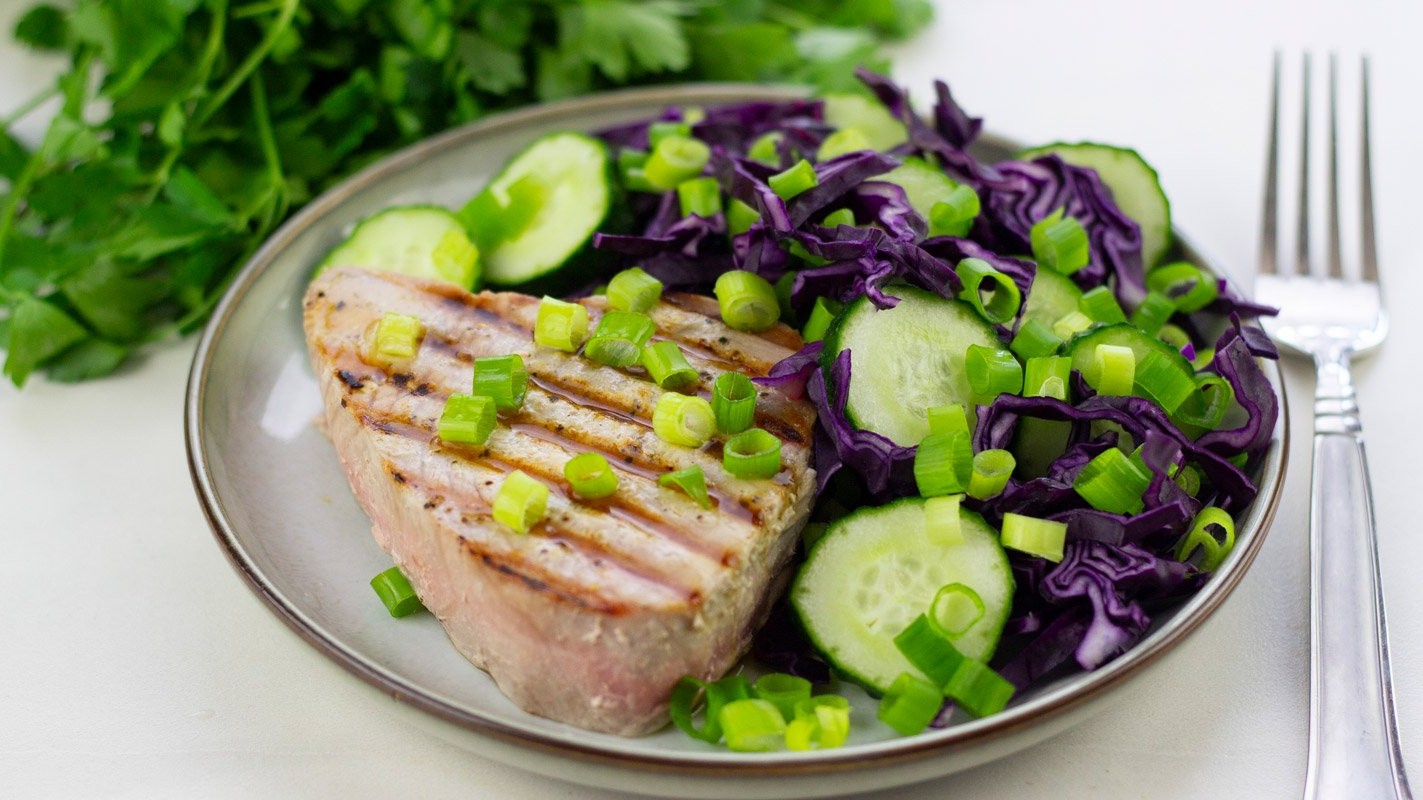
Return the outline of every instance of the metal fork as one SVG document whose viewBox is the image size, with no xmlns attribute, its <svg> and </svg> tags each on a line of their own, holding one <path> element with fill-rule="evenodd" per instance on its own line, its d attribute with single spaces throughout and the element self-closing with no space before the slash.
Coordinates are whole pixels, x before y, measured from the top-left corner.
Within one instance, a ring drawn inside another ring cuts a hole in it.
<svg viewBox="0 0 1423 800">
<path fill-rule="evenodd" d="M 1309 133 L 1310 61 L 1305 55 L 1298 228 L 1294 264 L 1277 261 L 1277 189 L 1280 87 L 1280 58 L 1274 62 L 1273 94 L 1257 296 L 1282 310 L 1277 318 L 1263 320 L 1267 332 L 1288 351 L 1312 359 L 1317 370 L 1314 449 L 1310 503 L 1311 603 L 1310 735 L 1305 798 L 1360 800 L 1411 798 L 1398 746 L 1371 490 L 1349 361 L 1377 348 L 1385 338 L 1387 322 L 1378 276 L 1371 177 L 1368 60 L 1362 60 L 1361 247 L 1358 279 L 1345 276 L 1340 245 L 1335 58 L 1329 58 L 1329 126 L 1327 192 L 1327 251 L 1323 263 L 1311 258 L 1309 240 Z"/>
</svg>

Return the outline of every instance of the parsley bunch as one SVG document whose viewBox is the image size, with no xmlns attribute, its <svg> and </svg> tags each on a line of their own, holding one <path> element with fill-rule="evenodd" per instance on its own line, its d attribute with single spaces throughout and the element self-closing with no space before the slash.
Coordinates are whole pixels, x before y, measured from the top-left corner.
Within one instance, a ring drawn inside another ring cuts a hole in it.
<svg viewBox="0 0 1423 800">
<path fill-rule="evenodd" d="M 0 121 L 0 344 L 6 351 L 3 373 L 19 386 L 38 368 L 57 381 L 80 381 L 111 373 L 145 345 L 194 330 L 203 323 L 240 264 L 298 207 L 342 178 L 392 150 L 494 111 L 623 85 L 690 80 L 786 81 L 851 90 L 853 66 L 886 69 L 879 45 L 919 30 L 931 16 L 928 0 L 729 0 L 248 0 L 77 0 L 72 10 L 36 5 L 18 23 L 14 36 L 31 48 L 67 52 L 72 64 L 55 86 Z M 57 96 L 61 105 L 37 147 L 28 149 L 7 132 L 16 120 Z"/>
</svg>

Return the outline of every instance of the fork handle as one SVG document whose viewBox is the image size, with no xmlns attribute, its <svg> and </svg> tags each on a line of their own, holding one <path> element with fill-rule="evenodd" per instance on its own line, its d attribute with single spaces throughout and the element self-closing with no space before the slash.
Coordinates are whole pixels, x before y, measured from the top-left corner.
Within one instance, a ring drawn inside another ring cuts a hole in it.
<svg viewBox="0 0 1423 800">
<path fill-rule="evenodd" d="M 1311 593 L 1310 745 L 1305 792 L 1307 800 L 1411 798 L 1401 759 L 1396 728 L 1371 491 L 1360 423 L 1349 371 L 1348 352 L 1317 357 L 1316 415 L 1310 513 Z"/>
</svg>

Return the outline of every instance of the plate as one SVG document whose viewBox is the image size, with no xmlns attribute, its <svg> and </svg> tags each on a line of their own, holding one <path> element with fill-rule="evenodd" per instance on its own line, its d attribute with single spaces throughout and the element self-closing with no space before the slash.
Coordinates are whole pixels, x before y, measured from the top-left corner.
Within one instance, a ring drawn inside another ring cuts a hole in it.
<svg viewBox="0 0 1423 800">
<path fill-rule="evenodd" d="M 369 577 L 389 567 L 389 559 L 375 544 L 328 440 L 313 426 L 322 402 L 307 360 L 301 324 L 301 296 L 311 267 L 360 219 L 387 206 L 411 203 L 462 204 L 505 160 L 538 135 L 557 130 L 593 130 L 652 116 L 672 105 L 787 99 L 798 95 L 793 90 L 737 85 L 700 85 L 615 92 L 498 115 L 422 142 L 377 163 L 317 198 L 276 232 L 242 269 L 200 339 L 189 380 L 185 411 L 186 441 L 194 485 L 218 542 L 240 576 L 279 618 L 313 646 L 359 678 L 404 704 L 426 726 L 482 755 L 568 781 L 659 796 L 809 797 L 894 787 L 948 774 L 1022 749 L 1064 730 L 1112 699 L 1120 685 L 1158 663 L 1204 622 L 1233 590 L 1258 552 L 1280 497 L 1287 439 L 1283 386 L 1274 363 L 1266 371 L 1282 401 L 1282 413 L 1262 469 L 1260 497 L 1242 522 L 1235 550 L 1202 590 L 1179 608 L 1157 614 L 1152 632 L 1132 650 L 1095 672 L 1072 676 L 1024 694 L 1000 715 L 899 739 L 874 720 L 874 700 L 853 689 L 855 733 L 846 747 L 822 752 L 742 754 L 708 746 L 670 729 L 637 740 L 594 733 L 526 714 L 504 698 L 487 675 L 460 657 L 431 615 L 393 621 L 368 590 Z M 1017 148 L 987 136 L 979 155 L 1000 158 Z M 1183 239 L 1182 255 L 1205 264 Z"/>
</svg>

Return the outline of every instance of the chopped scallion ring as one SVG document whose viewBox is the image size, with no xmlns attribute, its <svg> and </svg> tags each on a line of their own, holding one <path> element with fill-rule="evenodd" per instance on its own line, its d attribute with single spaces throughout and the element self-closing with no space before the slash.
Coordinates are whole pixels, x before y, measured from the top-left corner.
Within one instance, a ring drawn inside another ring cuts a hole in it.
<svg viewBox="0 0 1423 800">
<path fill-rule="evenodd" d="M 1041 519 L 1009 512 L 1004 516 L 1001 534 L 1001 540 L 1004 547 L 1039 556 L 1055 563 L 1063 560 L 1067 523 Z M 1110 450 L 1117 453 L 1121 451 Z"/>
<path fill-rule="evenodd" d="M 962 433 L 967 435 L 969 431 L 967 412 L 962 404 L 956 403 L 942 406 L 931 407 L 926 410 L 926 417 L 930 433 Z"/>
<path fill-rule="evenodd" d="M 716 179 L 712 177 L 699 177 L 680 183 L 677 187 L 680 209 L 684 217 L 694 215 L 705 219 L 709 219 L 722 211 L 721 191 Z"/>
<path fill-rule="evenodd" d="M 722 728 L 719 718 L 719 712 L 727 703 L 751 697 L 751 688 L 745 677 L 738 674 L 727 676 L 717 681 L 708 683 L 689 675 L 682 678 L 674 688 L 669 699 L 669 715 L 675 726 L 691 737 L 711 743 L 717 743 L 722 737 Z M 692 713 L 698 695 L 705 691 L 706 712 L 703 727 L 699 729 L 692 723 Z"/>
<path fill-rule="evenodd" d="M 617 489 L 619 482 L 608 461 L 602 454 L 586 452 L 573 457 L 565 464 L 564 474 L 575 494 L 586 499 L 600 499 L 612 495 Z"/>
<path fill-rule="evenodd" d="M 784 135 L 779 131 L 771 131 L 760 136 L 752 142 L 747 151 L 747 158 L 769 165 L 774 166 L 780 164 L 779 147 Z"/>
<path fill-rule="evenodd" d="M 943 687 L 943 693 L 971 715 L 981 718 L 999 712 L 1005 707 L 1015 692 L 1015 686 L 981 661 L 965 658 L 959 665 L 954 675 Z"/>
<path fill-rule="evenodd" d="M 927 498 L 924 504 L 925 533 L 930 542 L 939 546 L 953 546 L 964 543 L 961 522 L 960 507 L 963 494 L 952 494 Z"/>
<path fill-rule="evenodd" d="M 437 423 L 437 431 L 441 440 L 455 443 L 481 445 L 485 443 L 496 425 L 496 402 L 491 397 L 480 395 L 453 394 L 448 397 Z"/>
<path fill-rule="evenodd" d="M 647 136 L 648 134 L 649 147 L 654 148 L 664 139 L 674 136 L 686 138 L 692 135 L 691 126 L 685 121 L 675 121 L 659 120 L 648 125 Z"/>
<path fill-rule="evenodd" d="M 1131 395 L 1135 384 L 1136 366 L 1135 353 L 1131 348 L 1124 346 L 1101 344 L 1095 347 L 1092 365 L 1093 374 L 1089 381 L 1100 394 L 1107 395 L 1126 396 Z"/>
<path fill-rule="evenodd" d="M 1149 291 L 1131 317 L 1131 322 L 1149 336 L 1155 336 L 1171 317 L 1176 309 L 1174 302 L 1168 297 L 1160 292 Z"/>
<path fill-rule="evenodd" d="M 816 161 L 822 162 L 850 153 L 873 149 L 867 136 L 858 129 L 852 127 L 840 129 L 832 133 L 823 140 L 816 154 Z"/>
<path fill-rule="evenodd" d="M 545 296 L 540 301 L 534 332 L 535 344 L 573 353 L 581 346 L 587 335 L 589 323 L 589 317 L 587 309 L 579 303 L 568 302 Z"/>
<path fill-rule="evenodd" d="M 660 300 L 663 289 L 663 283 L 647 273 L 639 267 L 633 267 L 620 272 L 609 281 L 606 292 L 609 308 L 615 311 L 644 313 L 655 307 Z"/>
<path fill-rule="evenodd" d="M 921 496 L 932 497 L 961 493 L 966 489 L 972 473 L 973 452 L 970 437 L 965 433 L 931 433 L 922 440 L 916 450 L 913 467 L 916 484 Z"/>
<path fill-rule="evenodd" d="M 1173 413 L 1193 394 L 1197 392 L 1197 386 L 1191 375 L 1178 367 L 1178 362 L 1152 349 L 1135 365 L 1134 385 L 1141 395 L 1154 401 L 1169 414 Z"/>
<path fill-rule="evenodd" d="M 720 708 L 719 719 L 727 746 L 731 750 L 741 752 L 767 751 L 778 749 L 784 741 L 786 722 L 780 711 L 770 702 L 760 699 L 741 699 L 733 701 Z"/>
<path fill-rule="evenodd" d="M 1106 286 L 1099 286 L 1084 293 L 1078 300 L 1078 310 L 1094 321 L 1106 324 L 1126 323 L 1127 318 L 1111 289 Z"/>
<path fill-rule="evenodd" d="M 1049 326 L 1036 319 L 1025 319 L 1020 324 L 1018 330 L 1010 344 L 1010 350 L 1020 358 L 1025 359 L 1042 356 L 1050 356 L 1057 352 L 1063 341 Z"/>
<path fill-rule="evenodd" d="M 492 505 L 493 518 L 520 534 L 525 534 L 545 517 L 550 492 L 546 485 L 518 469 L 505 476 Z"/>
<path fill-rule="evenodd" d="M 1175 556 L 1178 561 L 1185 561 L 1193 556 L 1198 549 L 1201 553 L 1200 570 L 1207 572 L 1215 572 L 1233 548 L 1235 541 L 1235 528 L 1234 521 L 1230 514 L 1215 506 L 1207 506 L 1200 511 L 1193 522 L 1191 530 L 1183 539 L 1177 548 Z M 1220 530 L 1218 537 L 1213 531 Z"/>
<path fill-rule="evenodd" d="M 1052 327 L 1053 332 L 1060 338 L 1064 340 L 1070 339 L 1077 334 L 1087 330 L 1093 326 L 1095 321 L 1080 311 L 1072 311 L 1055 321 Z"/>
<path fill-rule="evenodd" d="M 964 184 L 959 184 L 953 188 L 947 196 L 933 204 L 929 213 L 929 236 L 940 236 L 962 237 L 967 235 L 982 208 L 979 196 L 973 188 Z"/>
<path fill-rule="evenodd" d="M 793 718 L 788 724 L 786 732 L 786 747 L 791 750 L 828 749 L 843 746 L 850 731 L 850 707 L 847 699 L 838 695 L 819 695 L 801 701 L 796 705 Z"/>
<path fill-rule="evenodd" d="M 660 341 L 646 345 L 641 352 L 641 362 L 654 382 L 664 389 L 679 389 L 694 383 L 698 377 L 698 373 L 688 362 L 680 347 L 673 341 Z"/>
<path fill-rule="evenodd" d="M 823 340 L 830 326 L 843 308 L 841 304 L 836 301 L 822 297 L 817 297 L 807 321 L 802 330 L 802 339 L 808 343 Z"/>
<path fill-rule="evenodd" d="M 1002 324 L 1011 320 L 1017 315 L 1022 303 L 1021 290 L 1010 277 L 994 268 L 986 261 L 976 258 L 968 258 L 960 260 L 955 269 L 964 286 L 957 296 L 973 306 L 984 319 L 993 324 Z"/>
<path fill-rule="evenodd" d="M 732 198 L 726 213 L 728 233 L 733 236 L 739 235 L 748 231 L 752 225 L 760 221 L 760 212 L 752 206 L 738 199 Z"/>
<path fill-rule="evenodd" d="M 1089 241 L 1084 228 L 1076 219 L 1064 216 L 1064 209 L 1060 208 L 1033 225 L 1030 231 L 1030 241 L 1035 261 L 1041 266 L 1069 276 L 1088 264 L 1090 259 Z"/>
<path fill-rule="evenodd" d="M 703 398 L 664 391 L 657 401 L 652 418 L 654 431 L 659 438 L 671 444 L 687 447 L 700 447 L 708 441 L 716 431 L 716 419 L 711 404 Z"/>
<path fill-rule="evenodd" d="M 933 684 L 941 685 L 949 680 L 964 656 L 954 645 L 947 634 L 925 614 L 920 614 L 902 631 L 894 637 L 894 644 L 910 663 L 926 675 Z"/>
<path fill-rule="evenodd" d="M 424 609 L 424 607 L 409 581 L 399 567 L 394 566 L 370 579 L 370 585 L 386 608 L 390 616 L 397 618 L 404 617 Z"/>
<path fill-rule="evenodd" d="M 752 332 L 764 331 L 774 325 L 779 319 L 780 309 L 774 288 L 766 279 L 754 273 L 742 270 L 731 270 L 720 275 L 714 285 L 714 293 L 718 300 L 721 316 L 727 325 L 737 330 Z"/>
<path fill-rule="evenodd" d="M 640 360 L 641 349 L 651 337 L 655 329 L 655 325 L 650 317 L 642 313 L 622 311 L 608 311 L 603 316 L 584 349 L 584 355 L 596 362 L 609 366 L 624 368 L 637 364 Z"/>
<path fill-rule="evenodd" d="M 997 348 L 977 344 L 969 346 L 965 358 L 965 370 L 968 380 L 977 400 L 988 402 L 1000 394 L 1017 394 L 1021 391 L 1023 382 L 1022 366 L 1011 352 Z"/>
<path fill-rule="evenodd" d="M 424 334 L 424 324 L 418 317 L 391 312 L 386 312 L 376 324 L 369 351 L 370 361 L 379 365 L 389 365 L 413 358 L 418 351 L 420 341 Z"/>
<path fill-rule="evenodd" d="M 986 608 L 981 597 L 974 589 L 961 583 L 950 583 L 939 590 L 931 604 L 928 616 L 929 621 L 936 625 L 952 639 L 964 634 L 986 614 Z"/>
<path fill-rule="evenodd" d="M 781 471 L 781 453 L 782 443 L 777 437 L 760 428 L 752 428 L 729 438 L 723 446 L 723 464 L 726 471 L 737 478 L 748 479 L 761 479 L 773 477 Z"/>
<path fill-rule="evenodd" d="M 1041 356 L 1027 359 L 1024 370 L 1025 374 L 1023 397 L 1044 396 L 1066 401 L 1068 396 L 1068 388 L 1071 372 L 1072 358 L 1065 356 Z"/>
<path fill-rule="evenodd" d="M 754 422 L 757 391 L 755 384 L 743 374 L 734 372 L 725 372 L 718 376 L 713 385 L 712 405 L 716 420 L 718 430 L 727 434 L 737 434 L 750 428 Z"/>
<path fill-rule="evenodd" d="M 1188 347 L 1193 349 L 1194 345 L 1186 331 L 1177 325 L 1168 323 L 1163 325 L 1157 334 L 1157 338 L 1181 352 L 1183 356 L 1190 360 L 1186 353 Z"/>
<path fill-rule="evenodd" d="M 1176 310 L 1187 313 L 1199 311 L 1216 299 L 1220 293 L 1218 281 L 1199 267 L 1188 262 L 1182 261 L 1161 265 L 1151 270 L 1146 277 L 1148 289 L 1162 294 L 1172 300 Z"/>
<path fill-rule="evenodd" d="M 826 215 L 822 221 L 821 225 L 828 228 L 836 228 L 840 226 L 855 226 L 855 221 L 854 212 L 848 208 L 842 208 Z"/>
<path fill-rule="evenodd" d="M 985 449 L 975 454 L 972 463 L 972 473 L 966 492 L 969 496 L 979 500 L 984 500 L 1000 494 L 1006 486 L 1017 463 L 1011 452 L 1001 449 Z"/>
<path fill-rule="evenodd" d="M 710 148 L 698 139 L 675 134 L 663 137 L 652 150 L 642 169 L 644 177 L 654 188 L 670 191 L 682 182 L 700 176 L 710 157 Z"/>
<path fill-rule="evenodd" d="M 527 390 L 528 374 L 521 356 L 517 354 L 501 356 L 475 358 L 472 386 L 472 394 L 492 397 L 499 411 L 507 411 L 516 409 L 522 404 Z"/>
<path fill-rule="evenodd" d="M 1145 507 L 1142 497 L 1150 484 L 1150 474 L 1140 469 L 1119 449 L 1109 448 L 1090 460 L 1074 479 L 1073 486 L 1076 492 L 1094 508 L 1111 513 L 1124 514 L 1138 514 Z"/>
<path fill-rule="evenodd" d="M 902 735 L 912 735 L 922 732 L 936 716 L 943 703 L 943 695 L 939 688 L 923 678 L 907 672 L 899 675 L 882 698 L 877 713 L 878 718 Z"/>
<path fill-rule="evenodd" d="M 660 486 L 679 489 L 694 500 L 704 509 L 709 509 L 713 506 L 706 487 L 705 476 L 700 466 L 693 466 L 661 475 L 658 480 Z"/>
<path fill-rule="evenodd" d="M 772 191 L 784 200 L 788 200 L 818 185 L 818 177 L 813 166 L 806 159 L 801 159 L 789 168 L 771 176 L 766 180 Z"/>
<path fill-rule="evenodd" d="M 785 673 L 769 673 L 757 679 L 753 686 L 755 696 L 772 703 L 785 719 L 794 719 L 796 707 L 800 702 L 811 699 L 812 683 L 803 678 Z"/>
</svg>

